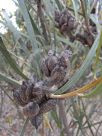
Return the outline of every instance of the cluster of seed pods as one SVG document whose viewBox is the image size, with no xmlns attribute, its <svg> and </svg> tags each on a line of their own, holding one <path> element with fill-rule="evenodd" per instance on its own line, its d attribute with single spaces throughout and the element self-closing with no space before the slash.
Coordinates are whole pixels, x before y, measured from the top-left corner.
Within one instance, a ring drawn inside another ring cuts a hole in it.
<svg viewBox="0 0 102 136">
<path fill-rule="evenodd" d="M 42 60 L 41 67 L 42 71 L 46 77 L 48 77 L 47 81 L 46 83 L 47 87 L 51 87 L 55 85 L 55 86 L 59 87 L 61 83 L 62 86 L 64 80 L 70 69 L 70 59 L 72 55 L 72 52 L 69 50 L 65 50 L 60 53 L 60 55 L 58 54 L 54 54 L 54 53 L 51 49 L 48 53 L 48 56 Z"/>
<path fill-rule="evenodd" d="M 76 21 L 74 16 L 72 16 L 72 14 L 67 10 L 69 9 L 64 9 L 63 11 L 59 12 L 60 11 L 55 11 L 55 21 L 57 22 L 57 26 L 60 30 L 62 33 L 67 32 L 67 33 L 75 29 L 76 29 L 76 28 L 78 24 Z"/>
<path fill-rule="evenodd" d="M 65 79 L 69 69 L 70 69 L 70 63 L 69 58 L 71 57 L 72 53 L 72 52 L 68 50 L 62 51 L 59 55 L 55 55 L 53 51 L 51 49 L 48 53 L 47 57 L 44 58 L 41 63 L 41 70 L 43 73 L 45 78 L 46 75 L 47 79 L 41 80 L 40 80 L 35 76 L 34 76 L 30 79 L 22 82 L 22 84 L 18 89 L 14 89 L 13 93 L 14 99 L 19 105 L 23 107 L 23 112 L 25 116 L 29 117 L 30 121 L 37 129 L 40 124 L 41 124 L 42 120 L 42 115 L 47 112 L 55 108 L 57 100 L 56 99 L 52 99 L 48 97 L 50 92 L 51 93 L 52 93 L 51 89 L 54 85 L 55 86 L 58 88 L 65 82 Z"/>
<path fill-rule="evenodd" d="M 75 32 L 77 28 L 78 24 L 79 26 L 80 24 L 71 13 L 68 9 L 65 9 L 61 11 L 55 11 L 55 18 L 56 26 L 60 31 L 63 35 L 64 34 L 68 35 L 69 39 L 73 42 L 75 40 L 79 41 L 84 45 L 89 45 L 87 46 L 91 47 L 94 41 L 94 36 L 88 31 L 86 26 L 84 25 L 82 28 L 82 33 L 76 33 L 75 35 Z M 94 33 L 95 27 L 96 26 L 92 26 L 91 22 L 89 26 L 90 32 L 91 30 L 93 34 Z"/>
</svg>

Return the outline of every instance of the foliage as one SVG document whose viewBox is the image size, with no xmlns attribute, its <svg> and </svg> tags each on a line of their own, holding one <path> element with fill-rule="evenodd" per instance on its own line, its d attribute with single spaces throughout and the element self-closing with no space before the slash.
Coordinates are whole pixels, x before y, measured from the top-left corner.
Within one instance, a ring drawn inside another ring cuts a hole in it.
<svg viewBox="0 0 102 136">
<path fill-rule="evenodd" d="M 0 13 L 1 23 L 3 27 L 5 27 L 6 31 L 3 35 L 0 31 L 0 80 L 1 85 L 0 86 L 1 90 L 6 90 L 4 84 L 8 83 L 7 86 L 12 88 L 16 88 L 21 85 L 21 82 L 26 79 L 28 79 L 34 74 L 41 80 L 45 78 L 41 70 L 41 64 L 42 58 L 46 57 L 49 50 L 53 50 L 57 54 L 61 53 L 63 50 L 67 49 L 72 51 L 72 57 L 70 60 L 71 65 L 71 69 L 68 74 L 69 78 L 64 85 L 56 89 L 54 93 L 59 94 L 65 93 L 77 88 L 81 87 L 86 84 L 89 84 L 89 82 L 94 80 L 98 77 L 102 76 L 102 4 L 101 0 L 51 0 L 13 0 L 17 7 L 17 11 L 11 16 L 3 9 Z M 41 129 L 37 135 L 41 135 L 40 131 L 44 131 L 45 135 L 53 131 L 52 135 L 57 134 L 61 136 L 66 135 L 64 134 L 75 136 L 83 135 L 86 136 L 87 134 L 94 135 L 94 131 L 98 136 L 100 132 L 98 127 L 94 128 L 95 123 L 92 115 L 93 115 L 92 109 L 94 104 L 90 103 L 90 109 L 88 109 L 89 100 L 85 98 L 89 98 L 98 94 L 98 97 L 102 92 L 102 81 L 95 88 L 89 89 L 94 92 L 92 92 L 83 96 L 84 98 L 75 97 L 69 99 L 64 101 L 64 103 L 59 103 L 54 111 L 49 112 L 48 116 L 50 125 L 50 127 L 42 124 Z M 26 126 L 28 123 L 28 119 L 27 119 L 21 131 L 20 135 L 23 136 L 25 132 Z M 12 16 L 16 16 L 16 27 L 11 21 Z M 8 96 L 13 93 L 4 91 L 4 93 L 6 92 Z M 64 114 L 66 119 L 70 119 L 65 124 Z M 68 25 L 71 19 L 71 25 Z M 55 131 L 54 127 L 57 128 Z M 92 97 L 92 102 L 94 99 Z M 101 122 L 99 122 L 100 127 Z"/>
</svg>

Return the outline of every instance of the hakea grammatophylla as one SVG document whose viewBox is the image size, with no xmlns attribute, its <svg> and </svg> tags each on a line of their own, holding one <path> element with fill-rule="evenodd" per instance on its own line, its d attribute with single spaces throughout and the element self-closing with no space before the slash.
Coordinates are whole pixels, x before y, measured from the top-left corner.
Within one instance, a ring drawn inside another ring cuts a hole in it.
<svg viewBox="0 0 102 136">
<path fill-rule="evenodd" d="M 15 100 L 19 105 L 23 106 L 23 113 L 30 119 L 32 124 L 37 128 L 41 123 L 42 121 L 42 117 L 41 115 L 49 111 L 54 108 L 57 102 L 57 99 L 53 99 L 49 98 L 49 94 L 51 94 L 53 90 L 52 91 L 53 86 L 56 86 L 56 88 L 59 88 L 59 86 L 63 85 L 68 71 L 70 70 L 70 63 L 69 59 L 71 56 L 71 51 L 66 50 L 61 52 L 61 53 L 56 55 L 52 50 L 50 50 L 47 57 L 43 59 L 41 66 L 42 66 L 41 69 L 44 75 L 47 76 L 47 79 L 43 80 L 37 80 L 39 79 L 35 76 L 32 76 L 31 79 L 24 81 L 23 81 L 21 86 L 13 91 L 13 95 Z M 46 75 L 46 72 L 50 72 L 48 73 Z M 37 123 L 37 119 L 39 119 L 38 121 Z"/>
</svg>

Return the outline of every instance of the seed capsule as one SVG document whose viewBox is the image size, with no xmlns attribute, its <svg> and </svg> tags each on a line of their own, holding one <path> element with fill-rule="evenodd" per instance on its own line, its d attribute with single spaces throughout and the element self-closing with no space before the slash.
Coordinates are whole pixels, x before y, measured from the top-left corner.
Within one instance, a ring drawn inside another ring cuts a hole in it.
<svg viewBox="0 0 102 136">
<path fill-rule="evenodd" d="M 73 30 L 74 28 L 74 23 L 75 21 L 73 17 L 70 17 L 69 21 L 68 22 L 69 30 Z"/>
<path fill-rule="evenodd" d="M 22 100 L 20 96 L 20 90 L 18 89 L 13 91 L 13 96 L 16 103 L 22 106 L 27 105 L 25 104 L 28 104 L 23 101 Z"/>
<path fill-rule="evenodd" d="M 38 104 L 34 102 L 31 102 L 27 104 L 23 109 L 23 111 L 24 115 L 29 117 L 36 116 L 39 112 L 39 105 Z"/>
<path fill-rule="evenodd" d="M 43 84 L 42 86 L 43 82 L 42 81 L 38 81 L 40 82 L 37 82 L 33 88 L 32 95 L 33 99 L 35 102 L 39 102 L 45 94 L 44 90 L 43 89 Z"/>
<path fill-rule="evenodd" d="M 21 100 L 26 103 L 28 103 L 30 101 L 32 89 L 33 87 L 33 83 L 30 82 L 30 80 L 26 80 L 28 81 L 23 81 L 21 88 L 19 92 Z"/>
<path fill-rule="evenodd" d="M 55 108 L 57 101 L 57 99 L 50 99 L 46 101 L 47 102 L 42 103 L 41 102 L 39 114 L 42 114 L 47 112 L 53 109 L 54 108 Z"/>
<path fill-rule="evenodd" d="M 37 115 L 33 117 L 30 117 L 31 125 L 32 123 L 33 127 L 34 125 L 37 130 L 38 128 L 42 122 L 43 120 L 43 115 L 41 114 L 42 115 Z"/>
<path fill-rule="evenodd" d="M 50 76 L 50 72 L 47 65 L 47 59 L 43 59 L 41 63 L 41 69 L 45 76 L 49 77 Z"/>
<path fill-rule="evenodd" d="M 48 59 L 48 68 L 50 72 L 51 72 L 58 63 L 58 58 L 55 56 L 49 56 Z"/>
<path fill-rule="evenodd" d="M 67 50 L 66 50 L 62 52 L 59 58 L 59 62 L 62 67 L 66 68 L 70 68 L 70 63 L 69 58 L 71 57 L 71 53 Z"/>
<path fill-rule="evenodd" d="M 51 81 L 53 85 L 57 85 L 58 84 L 62 81 L 63 81 L 66 74 L 64 67 L 57 65 L 51 73 Z"/>
<path fill-rule="evenodd" d="M 48 77 L 50 76 L 51 72 L 58 62 L 58 58 L 55 56 L 53 51 L 51 50 L 49 50 L 48 54 L 48 58 L 47 56 L 46 58 L 42 60 L 41 65 L 42 72 Z"/>
<path fill-rule="evenodd" d="M 60 15 L 61 17 L 60 11 L 59 13 L 56 9 L 55 14 L 55 20 L 58 24 L 59 23 Z"/>
</svg>

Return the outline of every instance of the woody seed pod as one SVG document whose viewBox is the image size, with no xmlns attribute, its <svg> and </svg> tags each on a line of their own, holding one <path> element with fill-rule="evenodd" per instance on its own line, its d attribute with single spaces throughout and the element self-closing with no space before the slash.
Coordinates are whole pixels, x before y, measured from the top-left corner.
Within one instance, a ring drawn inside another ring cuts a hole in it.
<svg viewBox="0 0 102 136">
<path fill-rule="evenodd" d="M 35 115 L 37 116 L 30 117 L 31 125 L 32 123 L 33 127 L 34 125 L 37 130 L 38 128 L 42 122 L 43 120 L 43 115 L 41 114 L 39 115 Z"/>
<path fill-rule="evenodd" d="M 39 110 L 39 105 L 38 104 L 34 102 L 31 102 L 27 104 L 23 109 L 23 111 L 24 115 L 29 117 L 36 116 L 38 114 Z"/>
<path fill-rule="evenodd" d="M 51 81 L 52 85 L 56 85 L 63 81 L 66 74 L 64 67 L 57 65 L 53 70 L 51 73 Z"/>
<path fill-rule="evenodd" d="M 47 64 L 47 59 L 44 58 L 41 63 L 41 69 L 45 76 L 49 77 L 50 75 L 50 74 Z"/>
</svg>

